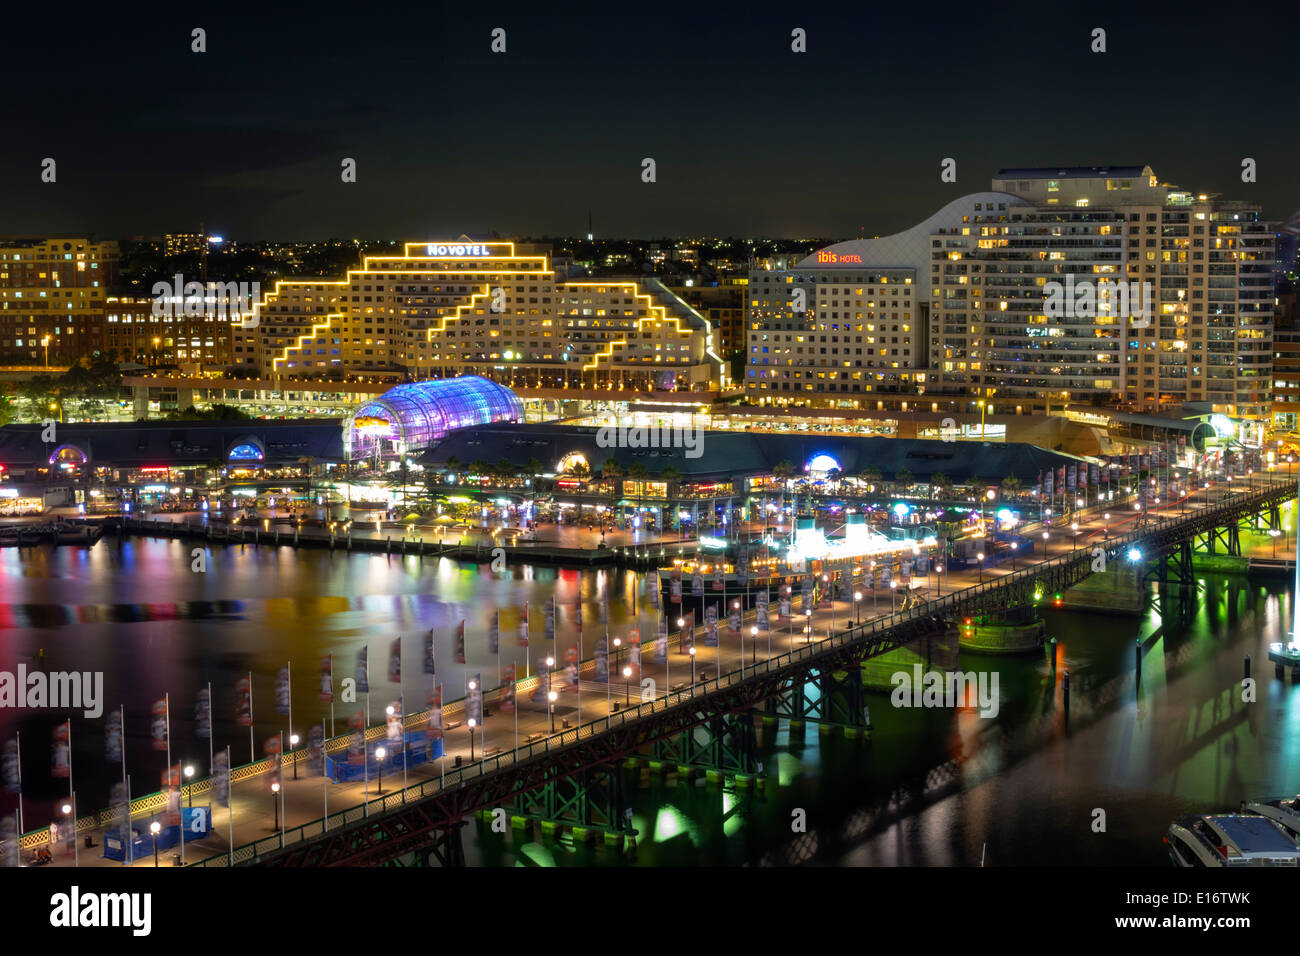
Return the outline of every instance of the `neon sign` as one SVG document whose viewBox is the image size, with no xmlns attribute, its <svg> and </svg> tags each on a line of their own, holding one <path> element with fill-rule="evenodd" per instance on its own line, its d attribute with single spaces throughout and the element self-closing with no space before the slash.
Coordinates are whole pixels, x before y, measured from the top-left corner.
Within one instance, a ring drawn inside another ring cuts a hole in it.
<svg viewBox="0 0 1300 956">
<path fill-rule="evenodd" d="M 430 243 L 427 247 L 429 256 L 487 256 L 491 254 L 487 246 L 482 244 L 475 244 L 471 245 L 457 244 L 451 245 Z"/>
<path fill-rule="evenodd" d="M 828 251 L 822 250 L 817 252 L 817 261 L 820 263 L 841 263 L 862 264 L 863 260 L 861 254 L 838 254 Z"/>
</svg>

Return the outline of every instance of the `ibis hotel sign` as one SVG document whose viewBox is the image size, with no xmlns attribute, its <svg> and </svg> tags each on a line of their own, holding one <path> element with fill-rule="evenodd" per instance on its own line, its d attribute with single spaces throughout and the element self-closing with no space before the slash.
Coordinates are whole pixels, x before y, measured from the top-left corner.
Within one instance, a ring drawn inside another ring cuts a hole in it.
<svg viewBox="0 0 1300 956">
<path fill-rule="evenodd" d="M 430 243 L 427 247 L 427 255 L 432 256 L 478 257 L 488 256 L 492 254 L 487 245 L 483 244 L 446 244 Z"/>
</svg>

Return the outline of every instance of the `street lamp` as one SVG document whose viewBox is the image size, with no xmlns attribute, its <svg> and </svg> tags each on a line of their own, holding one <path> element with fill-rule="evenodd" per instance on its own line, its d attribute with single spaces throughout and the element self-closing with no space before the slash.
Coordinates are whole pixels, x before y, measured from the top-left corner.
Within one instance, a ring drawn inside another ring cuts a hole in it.
<svg viewBox="0 0 1300 956">
<path fill-rule="evenodd" d="M 289 739 L 291 748 L 291 752 L 296 749 L 300 741 L 300 736 L 291 732 Z M 296 782 L 298 778 L 298 772 L 297 759 L 293 760 L 293 778 Z M 390 717 L 392 713 L 391 705 L 387 710 Z"/>
<path fill-rule="evenodd" d="M 272 783 L 271 790 L 273 797 L 274 819 L 274 829 L 278 830 L 280 828 L 279 815 L 279 796 L 281 789 L 281 785 L 278 781 Z"/>
<path fill-rule="evenodd" d="M 1071 525 L 1073 535 L 1072 548 L 1077 550 L 1077 535 L 1079 528 L 1078 522 L 1074 521 Z"/>
<path fill-rule="evenodd" d="M 622 642 L 620 637 L 616 637 L 613 639 L 614 655 L 614 660 L 615 668 L 618 668 L 619 656 L 619 650 L 621 647 Z"/>
<path fill-rule="evenodd" d="M 194 768 L 191 764 L 184 767 L 183 773 L 187 781 L 191 780 L 194 774 Z M 188 806 L 192 808 L 193 789 L 191 784 L 188 800 Z"/>
<path fill-rule="evenodd" d="M 377 793 L 382 796 L 382 764 L 387 755 L 386 748 L 382 747 L 376 748 L 375 754 L 377 761 L 378 783 Z"/>
<path fill-rule="evenodd" d="M 558 698 L 558 694 L 553 690 L 548 692 L 547 696 L 549 704 L 548 710 L 549 722 L 549 732 L 554 734 L 554 706 Z M 549 683 L 549 674 L 548 681 Z"/>
<path fill-rule="evenodd" d="M 895 598 L 897 583 L 897 579 L 891 579 L 890 583 L 891 595 L 891 614 L 896 612 L 896 605 Z"/>
<path fill-rule="evenodd" d="M 758 627 L 756 624 L 751 626 L 751 641 L 752 647 L 751 664 L 756 667 L 756 648 L 758 631 Z M 743 660 L 743 647 L 742 649 L 742 662 Z"/>
<path fill-rule="evenodd" d="M 983 584 L 982 583 L 982 576 L 983 564 L 985 556 L 983 552 L 977 552 L 977 559 L 979 563 L 979 583 Z"/>
<path fill-rule="evenodd" d="M 156 869 L 159 865 L 158 858 L 158 851 L 157 840 L 162 826 L 155 820 L 150 823 L 150 832 L 153 838 L 155 862 Z M 129 828 L 128 830 L 128 838 L 130 838 Z"/>
<path fill-rule="evenodd" d="M 1110 517 L 1109 511 L 1103 514 L 1104 524 L 1103 530 L 1104 534 L 1104 539 L 1108 539 L 1109 535 L 1108 528 L 1108 524 Z"/>
<path fill-rule="evenodd" d="M 854 591 L 854 601 L 855 623 L 860 623 L 860 602 L 863 596 L 861 591 Z"/>
<path fill-rule="evenodd" d="M 1016 569 L 1016 557 L 1018 549 L 1018 542 L 1013 541 L 1011 544 L 1011 548 L 1013 555 L 1013 573 Z"/>
<path fill-rule="evenodd" d="M 632 671 L 630 666 L 625 666 L 622 672 L 625 679 L 625 708 L 629 705 L 630 686 L 630 678 Z"/>
<path fill-rule="evenodd" d="M 694 692 L 694 686 L 696 683 L 696 649 L 693 643 L 687 650 L 691 660 L 692 686 L 692 695 Z"/>
<path fill-rule="evenodd" d="M 471 764 L 474 760 L 474 730 L 476 726 L 476 720 L 472 717 L 468 719 L 467 724 L 471 740 L 471 753 L 470 758 Z"/>
<path fill-rule="evenodd" d="M 1272 548 L 1273 558 L 1276 559 L 1276 540 L 1282 533 L 1280 529 L 1276 528 L 1272 528 L 1268 530 L 1268 534 L 1272 540 Z"/>
</svg>

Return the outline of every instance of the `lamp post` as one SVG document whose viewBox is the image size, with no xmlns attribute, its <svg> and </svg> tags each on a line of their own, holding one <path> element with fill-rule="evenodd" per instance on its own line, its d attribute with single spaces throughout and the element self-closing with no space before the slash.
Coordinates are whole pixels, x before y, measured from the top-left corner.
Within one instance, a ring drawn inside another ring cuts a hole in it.
<svg viewBox="0 0 1300 956">
<path fill-rule="evenodd" d="M 475 718 L 470 717 L 467 722 L 467 726 L 469 731 L 471 742 L 471 749 L 470 762 L 474 762 L 474 731 L 476 724 Z"/>
<path fill-rule="evenodd" d="M 382 747 L 376 748 L 375 754 L 377 761 L 378 783 L 377 794 L 382 795 L 382 764 L 387 755 L 386 748 Z"/>
<path fill-rule="evenodd" d="M 624 666 L 622 673 L 625 679 L 625 708 L 628 706 L 630 697 L 630 678 L 632 671 L 630 666 Z"/>
<path fill-rule="evenodd" d="M 696 682 L 696 649 L 693 643 L 687 650 L 691 660 L 692 688 L 692 695 L 693 695 Z"/>
<path fill-rule="evenodd" d="M 891 579 L 890 583 L 891 595 L 891 615 L 896 612 L 896 601 L 895 597 L 897 584 L 897 579 Z"/>
<path fill-rule="evenodd" d="M 1073 533 L 1072 549 L 1077 551 L 1077 536 L 1079 528 L 1078 522 L 1076 521 L 1071 523 L 1072 535 Z"/>
<path fill-rule="evenodd" d="M 995 492 L 993 489 L 989 489 L 985 495 L 985 500 L 990 503 L 989 508 L 991 504 L 995 497 Z M 985 510 L 982 503 L 981 526 L 981 531 L 985 530 L 987 523 L 987 519 L 985 516 Z"/>
<path fill-rule="evenodd" d="M 271 784 L 271 790 L 273 797 L 274 821 L 274 829 L 278 831 L 280 827 L 279 818 L 279 797 L 281 785 L 278 781 Z"/>
<path fill-rule="evenodd" d="M 157 841 L 162 826 L 155 820 L 150 823 L 150 832 L 153 838 L 155 864 L 155 868 L 159 866 Z M 130 838 L 130 834 L 128 829 L 128 838 Z"/>
<path fill-rule="evenodd" d="M 622 643 L 621 638 L 616 636 L 613 640 L 614 654 L 614 665 L 616 670 L 618 668 L 619 660 L 619 653 Z"/>
<path fill-rule="evenodd" d="M 937 596 L 942 597 L 942 587 L 944 568 L 944 564 L 937 564 L 935 567 Z"/>
<path fill-rule="evenodd" d="M 548 708 L 549 726 L 549 733 L 554 734 L 554 706 L 559 695 L 554 691 L 548 691 L 547 697 L 549 704 Z"/>
<path fill-rule="evenodd" d="M 977 552 L 977 560 L 979 564 L 979 583 L 982 583 L 982 578 L 983 564 L 985 556 L 983 552 Z"/>
<path fill-rule="evenodd" d="M 863 596 L 861 591 L 854 591 L 854 602 L 855 624 L 860 623 L 860 602 Z"/>
<path fill-rule="evenodd" d="M 1108 524 L 1110 517 L 1109 511 L 1103 514 L 1104 524 L 1103 528 L 1104 540 L 1109 538 Z"/>
<path fill-rule="evenodd" d="M 289 740 L 290 740 L 291 752 L 297 748 L 300 741 L 300 736 L 291 732 Z M 296 757 L 293 761 L 293 779 L 298 781 L 298 771 Z M 389 710 L 391 713 L 391 706 Z"/>
<path fill-rule="evenodd" d="M 192 780 L 194 773 L 194 767 L 191 765 L 186 765 L 183 770 L 184 776 L 188 782 Z M 193 791 L 191 783 L 188 798 L 188 806 L 192 808 Z"/>
<path fill-rule="evenodd" d="M 1013 555 L 1013 573 L 1016 569 L 1016 559 L 1018 548 L 1018 542 L 1013 541 L 1011 544 L 1011 548 Z"/>
<path fill-rule="evenodd" d="M 756 650 L 758 630 L 758 626 L 756 624 L 751 626 L 751 644 L 752 648 L 751 657 L 751 665 L 756 668 Z M 743 648 L 742 650 L 742 663 L 743 661 Z"/>
</svg>

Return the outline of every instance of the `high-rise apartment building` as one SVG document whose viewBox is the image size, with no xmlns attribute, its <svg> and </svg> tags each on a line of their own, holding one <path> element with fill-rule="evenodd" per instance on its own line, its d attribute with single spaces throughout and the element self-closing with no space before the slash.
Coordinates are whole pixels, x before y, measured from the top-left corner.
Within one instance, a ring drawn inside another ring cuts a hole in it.
<svg viewBox="0 0 1300 956">
<path fill-rule="evenodd" d="M 1266 417 L 1270 399 L 1273 234 L 1256 207 L 1162 185 L 1149 166 L 1001 170 L 990 191 L 958 198 L 913 228 L 893 236 L 833 244 L 786 268 L 753 268 L 747 300 L 745 391 L 759 401 L 958 408 L 982 398 L 996 409 L 1042 411 L 1069 403 L 1106 404 L 1151 411 L 1199 400 L 1231 415 Z"/>
<path fill-rule="evenodd" d="M 115 356 L 118 361 L 132 361 L 147 365 L 182 365 L 225 366 L 231 364 L 232 318 L 223 311 L 205 307 L 200 315 L 186 315 L 184 307 L 160 311 L 153 296 L 110 294 L 105 301 L 102 339 L 104 351 Z"/>
<path fill-rule="evenodd" d="M 368 256 L 341 280 L 282 280 L 255 306 L 253 327 L 233 329 L 233 363 L 268 377 L 288 379 L 347 373 L 420 379 L 473 373 L 511 384 L 719 388 L 726 375 L 709 322 L 654 278 L 571 280 L 556 272 L 545 249 L 517 247 L 514 242 L 479 242 L 463 237 L 457 241 L 406 243 L 403 253 Z"/>
<path fill-rule="evenodd" d="M 92 237 L 58 237 L 35 239 L 0 239 L 0 360 L 15 364 L 67 365 L 102 348 L 102 320 L 107 290 L 117 283 L 119 250 L 115 241 L 95 242 Z"/>
</svg>

